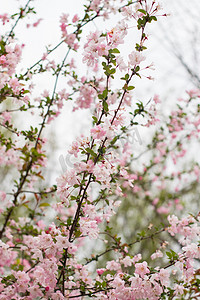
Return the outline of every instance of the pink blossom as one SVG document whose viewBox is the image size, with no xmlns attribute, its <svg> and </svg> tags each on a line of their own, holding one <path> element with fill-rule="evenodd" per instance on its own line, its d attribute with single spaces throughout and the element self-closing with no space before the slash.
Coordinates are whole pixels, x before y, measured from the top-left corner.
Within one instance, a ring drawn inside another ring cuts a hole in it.
<svg viewBox="0 0 200 300">
<path fill-rule="evenodd" d="M 187 93 L 190 97 L 191 98 L 196 98 L 196 97 L 200 98 L 200 90 L 198 89 L 194 89 L 186 91 Z"/>
<path fill-rule="evenodd" d="M 15 94 L 18 94 L 19 93 L 19 89 L 18 89 L 20 85 L 20 84 L 17 78 L 14 78 L 9 81 L 10 86 L 13 90 Z"/>
<path fill-rule="evenodd" d="M 5 14 L 0 15 L 0 19 L 2 20 L 3 25 L 5 25 L 5 23 L 10 21 L 9 17 L 7 13 L 3 13 Z"/>
<path fill-rule="evenodd" d="M 118 270 L 122 270 L 121 269 L 120 263 L 117 262 L 113 260 L 112 261 L 108 261 L 106 265 L 106 269 L 118 271 Z"/>
<path fill-rule="evenodd" d="M 198 258 L 199 260 L 200 256 L 200 247 L 196 246 L 198 245 L 194 243 L 190 243 L 192 244 L 186 246 L 182 248 L 188 258 Z"/>
<path fill-rule="evenodd" d="M 101 125 L 96 125 L 95 127 L 91 129 L 91 134 L 94 139 L 103 139 L 105 137 L 106 133 L 106 132 L 102 127 Z"/>
<path fill-rule="evenodd" d="M 151 259 L 153 260 L 157 258 L 163 257 L 163 253 L 159 250 L 155 250 L 157 251 L 151 255 Z"/>
<path fill-rule="evenodd" d="M 77 14 L 75 14 L 72 19 L 72 22 L 75 23 L 79 20 L 79 18 Z"/>
<path fill-rule="evenodd" d="M 70 152 L 68 153 L 75 155 L 73 156 L 78 157 L 79 147 L 79 143 L 76 141 L 74 141 L 71 146 L 71 149 L 67 151 Z"/>
<path fill-rule="evenodd" d="M 6 56 L 5 55 L 1 55 L 0 58 L 0 63 L 1 65 L 5 65 L 7 63 L 6 58 Z"/>
<path fill-rule="evenodd" d="M 159 99 L 159 95 L 155 94 L 153 99 L 156 104 L 161 102 L 160 97 Z"/>
<path fill-rule="evenodd" d="M 132 66 L 139 65 L 143 60 L 144 62 L 145 58 L 140 52 L 134 51 L 133 52 L 132 51 L 130 55 L 129 53 L 129 65 Z"/>
<path fill-rule="evenodd" d="M 117 64 L 119 68 L 119 69 L 121 72 L 127 69 L 127 67 L 125 63 L 124 62 L 123 58 L 121 56 L 117 56 L 116 59 Z"/>
<path fill-rule="evenodd" d="M 158 208 L 157 207 L 157 212 L 160 214 L 168 214 L 170 211 L 169 207 L 161 206 Z"/>
<path fill-rule="evenodd" d="M 39 18 L 34 24 L 33 22 L 33 27 L 37 27 L 43 19 L 41 18 Z"/>
<path fill-rule="evenodd" d="M 58 235 L 56 238 L 56 245 L 59 251 L 62 251 L 64 247 L 65 248 L 67 248 L 71 245 L 70 244 L 67 237 L 66 236 Z"/>
<path fill-rule="evenodd" d="M 101 269 L 97 269 L 96 271 L 98 275 L 101 275 L 107 270 L 102 268 Z"/>
<path fill-rule="evenodd" d="M 133 263 L 133 259 L 131 258 L 129 257 L 131 256 L 127 256 L 119 261 L 123 264 L 124 264 L 125 267 L 130 267 Z"/>
<path fill-rule="evenodd" d="M 4 191 L 0 191 L 0 197 L 1 201 L 5 202 L 4 201 L 6 200 L 6 193 Z"/>
<path fill-rule="evenodd" d="M 63 23 L 68 23 L 68 20 L 69 14 L 67 14 L 63 13 L 60 18 L 60 22 Z"/>
<path fill-rule="evenodd" d="M 135 273 L 139 275 L 143 278 L 144 278 L 144 275 L 150 273 L 150 271 L 147 265 L 147 262 L 145 261 L 141 263 L 136 263 L 135 266 Z"/>
<path fill-rule="evenodd" d="M 79 222 L 80 226 L 80 229 L 83 235 L 88 235 L 90 239 L 97 239 L 99 231 L 99 230 L 96 220 L 91 220 L 88 218 L 82 217 Z"/>
<path fill-rule="evenodd" d="M 41 290 L 39 285 L 37 284 L 34 285 L 28 288 L 28 292 L 29 291 L 31 296 L 35 298 L 40 297 L 44 296 L 43 295 L 42 291 Z"/>
<path fill-rule="evenodd" d="M 169 285 L 169 281 L 170 275 L 169 270 L 163 268 L 159 270 L 158 275 L 158 280 L 160 280 L 161 284 L 165 286 L 168 286 Z"/>
</svg>

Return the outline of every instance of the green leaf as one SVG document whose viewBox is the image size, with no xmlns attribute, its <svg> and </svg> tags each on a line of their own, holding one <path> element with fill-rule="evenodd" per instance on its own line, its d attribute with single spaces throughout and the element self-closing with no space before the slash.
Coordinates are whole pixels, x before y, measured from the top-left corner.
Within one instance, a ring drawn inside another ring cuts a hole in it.
<svg viewBox="0 0 200 300">
<path fill-rule="evenodd" d="M 140 69 L 140 67 L 138 66 L 135 67 L 135 72 L 138 72 Z"/>
<path fill-rule="evenodd" d="M 116 141 L 117 141 L 119 137 L 117 136 L 115 136 L 111 142 L 111 145 L 114 145 Z"/>
<path fill-rule="evenodd" d="M 99 94 L 98 97 L 99 99 L 103 99 L 104 98 L 102 94 Z"/>
<path fill-rule="evenodd" d="M 134 89 L 136 87 L 132 86 L 128 86 L 127 89 L 128 91 L 129 89 L 129 91 Z"/>
<path fill-rule="evenodd" d="M 120 51 L 116 48 L 110 50 L 112 51 L 110 52 L 115 53 L 120 53 Z"/>
<path fill-rule="evenodd" d="M 106 101 L 103 101 L 103 108 L 105 112 L 108 112 L 109 110 L 108 105 Z"/>
<path fill-rule="evenodd" d="M 104 99 L 106 98 L 108 94 L 108 90 L 106 89 L 105 89 L 102 94 Z"/>
<path fill-rule="evenodd" d="M 92 116 L 92 117 L 94 121 L 95 124 L 96 122 L 97 124 L 98 120 L 95 116 Z"/>
<path fill-rule="evenodd" d="M 112 74 L 116 73 L 116 70 L 113 68 L 109 70 L 109 73 Z"/>
<path fill-rule="evenodd" d="M 42 203 L 38 206 L 41 207 L 49 207 L 51 205 L 48 203 Z"/>
<path fill-rule="evenodd" d="M 97 155 L 92 149 L 88 148 L 84 149 L 88 152 L 87 153 L 91 154 L 92 156 L 96 158 L 97 156 Z"/>
<path fill-rule="evenodd" d="M 155 16 L 151 16 L 150 18 L 155 21 L 157 21 L 157 18 Z"/>
<path fill-rule="evenodd" d="M 171 261 L 172 255 L 171 253 L 167 251 L 166 254 Z"/>
<path fill-rule="evenodd" d="M 146 15 L 148 13 L 146 11 L 142 9 L 138 9 L 138 11 Z"/>
<path fill-rule="evenodd" d="M 129 74 L 127 73 L 124 78 L 126 79 L 124 80 L 128 80 L 129 78 Z"/>
</svg>

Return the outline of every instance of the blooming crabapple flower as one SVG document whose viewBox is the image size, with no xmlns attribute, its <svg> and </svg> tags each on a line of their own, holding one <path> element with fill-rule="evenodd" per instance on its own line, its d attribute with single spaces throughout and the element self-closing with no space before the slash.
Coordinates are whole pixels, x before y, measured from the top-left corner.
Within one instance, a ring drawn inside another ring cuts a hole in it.
<svg viewBox="0 0 200 300">
<path fill-rule="evenodd" d="M 99 231 L 98 224 L 97 226 L 97 221 L 95 220 L 91 220 L 88 218 L 82 217 L 79 222 L 80 226 L 80 231 L 81 231 L 83 235 L 88 235 L 90 239 L 97 239 Z"/>
<path fill-rule="evenodd" d="M 118 47 L 119 45 L 124 43 L 124 38 L 127 33 L 127 25 L 123 22 L 122 24 L 118 24 L 118 26 L 117 26 L 107 33 L 108 40 L 108 44 L 111 49 L 114 48 Z"/>
<path fill-rule="evenodd" d="M 95 63 L 99 61 L 98 60 L 99 56 L 108 54 L 108 49 L 106 44 L 105 43 L 105 39 L 104 37 L 100 37 L 101 33 L 98 31 L 94 32 L 89 34 L 91 35 L 87 36 L 87 42 L 84 46 L 83 61 L 85 64 L 86 62 L 88 66 L 94 66 Z"/>
<path fill-rule="evenodd" d="M 102 43 L 96 46 L 96 51 L 98 52 L 98 56 L 101 56 L 106 55 L 107 57 L 109 48 L 105 43 Z"/>
<path fill-rule="evenodd" d="M 185 287 L 183 285 L 175 284 L 174 289 L 175 290 L 174 295 L 176 296 L 180 296 L 184 294 Z"/>
<path fill-rule="evenodd" d="M 64 300 L 65 298 L 61 292 L 60 291 L 56 291 L 56 292 L 51 294 L 51 296 L 52 300 Z"/>
<path fill-rule="evenodd" d="M 0 73 L 0 89 L 2 89 L 6 84 L 7 82 L 8 84 L 9 79 L 9 75 L 4 73 Z"/>
<path fill-rule="evenodd" d="M 6 57 L 7 56 L 3 55 L 1 56 L 0 57 L 0 63 L 1 65 L 5 65 L 7 61 L 6 62 Z"/>
<path fill-rule="evenodd" d="M 200 89 L 193 89 L 185 92 L 191 97 L 189 98 L 196 98 L 196 97 L 200 98 Z"/>
<path fill-rule="evenodd" d="M 171 211 L 170 210 L 169 208 L 164 206 L 160 206 L 157 210 L 158 213 L 161 214 L 167 214 Z"/>
<path fill-rule="evenodd" d="M 199 259 L 200 257 L 200 247 L 196 246 L 198 245 L 194 243 L 190 243 L 192 244 L 186 246 L 182 248 L 188 258 L 195 258 Z"/>
<path fill-rule="evenodd" d="M 102 189 L 106 187 L 109 188 L 110 188 L 110 185 L 111 175 L 113 172 L 111 165 L 107 162 L 104 163 L 102 162 L 95 165 L 94 170 L 93 172 L 95 176 L 97 181 L 100 181 L 102 186 L 101 187 Z"/>
<path fill-rule="evenodd" d="M 179 221 L 177 217 L 174 215 L 170 216 L 168 216 L 168 219 L 167 217 L 169 223 L 170 223 L 171 226 L 168 228 L 168 232 L 173 236 L 178 232 L 177 227 Z"/>
<path fill-rule="evenodd" d="M 19 159 L 14 150 L 15 149 L 10 149 L 7 151 L 6 152 L 6 148 L 7 147 L 4 146 L 0 147 L 0 165 L 15 165 L 17 168 L 19 165 Z"/>
<path fill-rule="evenodd" d="M 87 266 L 83 266 L 80 270 L 80 279 L 88 285 L 91 285 L 92 283 L 92 279 L 89 272 L 87 268 Z"/>
<path fill-rule="evenodd" d="M 112 284 L 112 285 L 116 290 L 117 293 L 119 289 L 120 290 L 124 288 L 125 282 L 118 276 L 116 276 L 113 281 Z"/>
<path fill-rule="evenodd" d="M 5 125 L 6 122 L 10 123 L 11 121 L 11 114 L 12 113 L 8 112 L 5 111 L 1 113 L 2 118 L 3 116 L 3 120 L 2 124 Z"/>
<path fill-rule="evenodd" d="M 9 266 L 13 264 L 14 264 L 15 261 L 17 257 L 17 253 L 13 251 L 10 248 L 9 250 L 9 245 L 4 243 L 0 240 L 0 252 L 1 262 L 1 266 L 11 267 Z"/>
<path fill-rule="evenodd" d="M 12 271 L 12 273 L 15 277 L 16 278 L 18 283 L 20 282 L 27 283 L 30 281 L 30 278 L 28 274 L 24 271 Z"/>
<path fill-rule="evenodd" d="M 150 271 L 148 267 L 147 266 L 147 262 L 145 261 L 141 263 L 136 263 L 135 266 L 135 273 L 139 275 L 143 278 L 144 278 L 144 275 L 150 273 Z"/>
<path fill-rule="evenodd" d="M 121 72 L 126 70 L 127 68 L 127 67 L 122 57 L 121 56 L 117 56 L 116 59 L 117 66 Z"/>
<path fill-rule="evenodd" d="M 67 247 L 71 246 L 71 243 L 69 242 L 67 237 L 66 236 L 58 235 L 56 238 L 56 245 L 59 251 L 61 251 L 65 248 L 69 248 Z"/>
<path fill-rule="evenodd" d="M 115 194 L 122 197 L 124 195 L 120 186 L 118 185 L 120 184 L 116 184 Z"/>
<path fill-rule="evenodd" d="M 37 27 L 43 19 L 41 18 L 39 18 L 34 24 L 33 22 L 33 27 Z"/>
<path fill-rule="evenodd" d="M 151 255 L 151 259 L 153 260 L 157 258 L 163 257 L 163 253 L 159 250 L 155 250 L 157 251 Z"/>
<path fill-rule="evenodd" d="M 94 0 L 92 1 L 91 2 L 90 9 L 97 12 L 98 10 L 99 12 L 99 8 L 100 6 L 101 0 Z"/>
<path fill-rule="evenodd" d="M 1 201 L 5 201 L 6 199 L 6 193 L 4 191 L 0 191 L 0 197 Z"/>
<path fill-rule="evenodd" d="M 132 93 L 130 92 L 128 93 L 126 93 L 124 97 L 123 103 L 128 106 L 131 106 L 132 102 Z"/>
<path fill-rule="evenodd" d="M 129 57 L 129 66 L 133 66 L 138 65 L 143 61 L 145 60 L 145 58 L 140 52 L 134 51 L 130 53 L 128 57 Z"/>
<path fill-rule="evenodd" d="M 94 164 L 92 160 L 89 160 L 86 164 L 85 162 L 75 163 L 74 166 L 76 168 L 77 172 L 81 172 L 86 171 L 90 173 L 92 173 L 94 168 Z"/>
<path fill-rule="evenodd" d="M 159 95 L 155 94 L 153 100 L 156 104 L 161 102 L 160 97 L 159 99 Z"/>
<path fill-rule="evenodd" d="M 73 141 L 72 146 L 71 144 L 71 149 L 69 150 L 68 151 L 69 154 L 73 154 L 76 158 L 78 157 L 79 147 L 79 143 L 77 141 Z"/>
<path fill-rule="evenodd" d="M 40 286 L 38 284 L 34 284 L 34 285 L 28 288 L 28 290 L 30 294 L 30 296 L 34 298 L 41 297 L 44 295 L 42 291 L 41 290 Z"/>
<path fill-rule="evenodd" d="M 68 204 L 67 198 L 69 195 L 69 188 L 75 184 L 79 184 L 78 177 L 75 170 L 73 169 L 69 171 L 68 170 L 58 178 L 56 179 L 57 183 L 58 189 L 57 187 L 57 192 L 61 199 L 65 201 L 65 202 L 67 201 L 66 205 L 67 204 Z"/>
<path fill-rule="evenodd" d="M 37 223 L 37 225 L 40 229 L 44 230 L 46 226 L 46 225 L 43 220 L 39 220 Z"/>
<path fill-rule="evenodd" d="M 38 240 L 39 248 L 41 249 L 45 249 L 51 247 L 53 244 L 53 240 L 51 235 L 49 234 L 44 233 L 46 232 L 42 232 L 42 234 L 38 236 Z"/>
<path fill-rule="evenodd" d="M 72 19 L 72 22 L 75 23 L 79 20 L 79 18 L 77 14 L 75 14 Z"/>
<path fill-rule="evenodd" d="M 65 37 L 65 41 L 67 45 L 68 43 L 69 47 L 73 48 L 76 37 L 76 35 L 72 33 L 70 34 L 66 34 Z"/>
<path fill-rule="evenodd" d="M 106 133 L 106 132 L 102 127 L 101 125 L 96 125 L 95 127 L 91 129 L 91 134 L 94 139 L 103 139 L 105 137 Z"/>
<path fill-rule="evenodd" d="M 44 90 L 42 94 L 40 95 L 45 98 L 49 97 L 49 91 L 48 90 Z"/>
<path fill-rule="evenodd" d="M 68 23 L 68 20 L 69 14 L 65 14 L 63 13 L 60 18 L 60 22 L 63 23 Z"/>
<path fill-rule="evenodd" d="M 112 260 L 113 261 L 108 261 L 106 265 L 106 269 L 111 270 L 117 271 L 121 271 L 121 266 L 119 262 Z"/>
<path fill-rule="evenodd" d="M 90 204 L 85 204 L 83 208 L 83 210 L 84 214 L 88 216 L 91 220 L 96 218 L 97 214 L 95 206 Z"/>
<path fill-rule="evenodd" d="M 32 258 L 37 259 L 35 260 L 39 259 L 37 260 L 41 261 L 43 260 L 43 254 L 41 250 L 37 249 L 33 249 L 31 250 L 33 253 Z"/>
<path fill-rule="evenodd" d="M 82 108 L 81 109 L 85 108 L 89 108 L 91 105 L 94 99 L 95 90 L 89 84 L 85 84 L 81 86 L 79 90 L 79 95 L 76 101 L 77 108 L 74 108 L 74 110 L 78 108 Z"/>
<path fill-rule="evenodd" d="M 123 7 L 122 10 L 122 15 L 126 17 L 128 19 L 132 18 L 133 16 L 133 12 L 132 7 L 128 6 L 130 7 Z"/>
<path fill-rule="evenodd" d="M 160 269 L 157 275 L 158 280 L 160 280 L 161 284 L 165 286 L 168 286 L 169 284 L 169 280 L 170 274 L 168 270 L 161 268 L 163 269 Z"/>
<path fill-rule="evenodd" d="M 113 104 L 116 103 L 118 97 L 116 93 L 111 94 L 110 92 L 108 95 L 107 103 L 109 104 Z"/>
<path fill-rule="evenodd" d="M 3 24 L 4 26 L 7 21 L 8 23 L 10 19 L 7 13 L 3 13 L 5 14 L 0 15 L 0 20 L 1 18 Z"/>
<path fill-rule="evenodd" d="M 121 263 L 126 267 L 130 267 L 133 263 L 133 258 L 130 258 L 130 256 L 126 256 L 125 258 L 121 259 L 120 260 Z"/>
<path fill-rule="evenodd" d="M 106 270 L 105 268 L 100 268 L 102 269 L 97 269 L 96 271 L 98 275 L 102 275 Z"/>
</svg>

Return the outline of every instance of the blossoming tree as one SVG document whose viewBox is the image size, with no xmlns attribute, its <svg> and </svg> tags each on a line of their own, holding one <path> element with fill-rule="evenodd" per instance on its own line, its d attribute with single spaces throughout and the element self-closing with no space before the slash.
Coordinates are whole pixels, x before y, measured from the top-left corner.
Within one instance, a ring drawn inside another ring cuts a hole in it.
<svg viewBox="0 0 200 300">
<path fill-rule="evenodd" d="M 6 170 L 1 193 L 0 265 L 1 269 L 0 299 L 86 299 L 90 298 L 105 299 L 197 299 L 199 295 L 199 279 L 198 260 L 200 256 L 200 250 L 198 242 L 200 231 L 198 214 L 177 217 L 173 211 L 180 208 L 180 200 L 175 197 L 173 205 L 156 196 L 152 182 L 156 182 L 161 188 L 175 175 L 165 173 L 167 160 L 170 155 L 174 163 L 185 154 L 181 143 L 182 139 L 199 139 L 199 90 L 189 91 L 189 99 L 183 100 L 185 107 L 178 104 L 178 109 L 172 113 L 168 121 L 158 128 L 153 139 L 153 158 L 144 165 L 142 169 L 133 168 L 132 163 L 137 158 L 130 149 L 129 140 L 130 129 L 141 125 L 148 128 L 159 121 L 156 110 L 159 100 L 157 95 L 153 97 L 152 103 L 135 102 L 134 97 L 135 79 L 140 78 L 151 69 L 153 65 L 145 63 L 145 52 L 147 39 L 146 28 L 156 21 L 162 13 L 159 5 L 155 0 L 121 1 L 93 0 L 85 1 L 83 17 L 63 14 L 60 19 L 61 41 L 45 53 L 39 60 L 22 72 L 17 70 L 24 44 L 19 43 L 15 34 L 15 29 L 21 21 L 34 12 L 33 1 L 29 0 L 17 13 L 10 16 L 5 13 L 0 16 L 3 25 L 11 27 L 0 38 L 0 87 L 1 113 L 1 169 Z M 46 126 L 51 126 L 69 100 L 73 101 L 73 111 L 80 109 L 88 109 L 91 113 L 91 127 L 87 136 L 79 136 L 67 151 L 76 158 L 76 163 L 57 178 L 57 183 L 50 187 L 44 180 L 47 157 L 48 141 L 44 138 Z M 138 198 L 145 192 L 147 205 L 149 201 L 159 215 L 164 213 L 164 220 L 158 227 L 151 223 L 145 234 L 137 235 L 133 227 L 130 241 L 123 242 L 119 232 L 115 235 L 109 224 L 121 203 L 125 206 L 127 191 Z M 118 14 L 120 20 L 107 30 L 90 32 L 82 49 L 82 36 L 86 27 L 95 19 L 103 17 L 105 22 L 113 13 Z M 148 261 L 144 260 L 143 251 L 132 250 L 133 245 L 152 240 L 165 232 L 165 237 L 162 246 L 158 245 L 149 256 Z M 52 94 L 44 89 L 36 99 L 34 95 L 34 79 L 44 73 L 54 78 Z M 126 56 L 119 53 L 131 27 L 139 32 L 138 41 Z M 30 125 L 29 129 L 21 129 L 15 125 L 16 115 L 21 118 L 34 112 L 39 120 L 37 126 Z M 80 75 L 74 60 L 69 57 L 74 52 L 82 56 L 82 62 L 89 70 L 84 77 Z M 199 176 L 199 166 L 197 162 L 192 169 L 176 171 L 180 178 L 186 173 L 194 175 L 193 182 L 197 183 Z M 65 45 L 66 52 L 61 64 L 49 59 L 61 45 Z M 114 253 L 113 258 L 99 265 L 98 260 L 109 253 Z M 68 83 L 67 88 L 58 89 L 58 82 L 63 77 Z M 166 243 L 168 239 L 171 243 L 175 238 L 179 246 L 178 252 Z M 40 19 L 32 25 L 39 26 Z M 145 176 L 150 176 L 146 185 Z"/>
</svg>

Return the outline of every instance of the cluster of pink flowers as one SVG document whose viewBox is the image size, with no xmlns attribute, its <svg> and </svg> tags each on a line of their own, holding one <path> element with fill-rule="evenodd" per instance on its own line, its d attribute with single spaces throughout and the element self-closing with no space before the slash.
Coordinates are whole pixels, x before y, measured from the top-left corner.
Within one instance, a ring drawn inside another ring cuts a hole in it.
<svg viewBox="0 0 200 300">
<path fill-rule="evenodd" d="M 78 43 L 74 41 L 76 41 L 76 35 L 73 33 L 68 33 L 66 27 L 67 29 L 68 23 L 68 19 L 69 15 L 67 14 L 63 14 L 60 19 L 60 23 L 61 23 L 60 27 L 62 32 L 62 37 L 65 41 L 68 46 L 69 44 L 69 47 L 75 50 L 77 50 L 79 47 Z M 72 20 L 73 23 L 76 23 L 78 17 L 75 15 Z"/>
<path fill-rule="evenodd" d="M 11 21 L 10 20 L 10 15 L 9 17 L 7 13 L 3 13 L 5 14 L 1 14 L 0 17 L 1 20 L 4 26 L 7 22 Z"/>
</svg>

